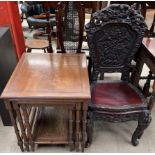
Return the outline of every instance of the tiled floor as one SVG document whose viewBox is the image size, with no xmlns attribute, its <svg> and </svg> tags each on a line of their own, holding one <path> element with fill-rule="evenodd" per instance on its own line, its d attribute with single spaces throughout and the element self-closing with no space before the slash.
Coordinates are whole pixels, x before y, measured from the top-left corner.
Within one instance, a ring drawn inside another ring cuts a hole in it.
<svg viewBox="0 0 155 155">
<path fill-rule="evenodd" d="M 119 123 L 113 124 L 115 123 L 108 123 L 100 121 L 96 122 L 95 123 L 94 133 L 94 137 L 92 145 L 88 148 L 85 149 L 85 152 L 106 152 L 104 153 L 112 152 L 119 153 L 128 152 L 133 153 L 131 152 L 148 153 L 155 152 L 155 145 L 154 147 L 155 141 L 155 119 L 154 121 L 155 115 L 155 108 L 152 113 L 152 117 L 153 119 L 150 125 L 144 133 L 144 134 L 141 139 L 139 145 L 136 147 L 132 146 L 130 142 L 132 134 L 135 128 L 136 128 L 137 122 L 133 122 Z M 0 148 L 0 152 L 20 152 L 20 150 L 17 144 L 16 138 L 13 127 L 5 127 L 3 126 L 1 120 L 0 123 L 0 143 L 1 141 Z M 59 146 L 49 145 L 45 145 L 43 146 L 39 146 L 37 147 L 35 152 L 40 153 L 46 152 L 52 153 L 56 152 L 65 153 L 70 152 L 68 146 L 62 146 L 64 145 Z"/>
<path fill-rule="evenodd" d="M 85 149 L 85 152 L 114 152 L 118 153 L 123 152 L 130 152 L 130 153 L 134 152 L 145 153 L 150 152 L 155 152 L 155 131 L 155 108 L 152 112 L 152 118 L 153 118 L 152 122 L 148 128 L 144 133 L 140 141 L 140 145 L 136 147 L 132 146 L 130 142 L 132 134 L 136 127 L 137 123 L 137 122 L 117 123 L 118 124 L 107 123 L 100 121 L 95 122 L 94 132 L 94 136 L 92 145 L 88 148 Z M 20 152 L 20 150 L 17 144 L 16 138 L 13 127 L 4 127 L 0 119 L 0 152 Z M 50 145 L 46 146 L 38 146 L 37 150 L 35 151 L 39 153 L 48 152 L 60 152 L 64 153 L 69 152 L 69 147 L 67 146 L 56 146 Z M 149 27 L 150 27 L 152 20 L 154 10 L 153 12 L 152 10 L 147 12 L 147 18 L 146 20 Z M 143 75 L 147 75 L 148 71 L 148 67 L 144 66 Z M 27 33 L 28 37 L 33 37 L 33 33 Z M 23 25 L 25 30 L 27 23 L 26 25 L 26 21 L 24 21 Z M 113 79 L 117 78 L 117 74 L 113 75 Z M 141 80 L 141 84 L 145 83 Z"/>
</svg>

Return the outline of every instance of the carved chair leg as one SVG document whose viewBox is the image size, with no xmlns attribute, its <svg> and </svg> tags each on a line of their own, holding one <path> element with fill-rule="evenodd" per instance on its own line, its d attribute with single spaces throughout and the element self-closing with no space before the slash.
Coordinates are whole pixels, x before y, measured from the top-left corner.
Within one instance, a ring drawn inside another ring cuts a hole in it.
<svg viewBox="0 0 155 155">
<path fill-rule="evenodd" d="M 150 111 L 146 110 L 148 111 L 144 111 L 144 112 L 140 114 L 138 122 L 138 125 L 135 131 L 132 136 L 132 140 L 131 140 L 133 145 L 136 146 L 139 144 L 138 138 L 139 139 L 140 139 L 144 131 L 149 125 L 151 121 L 151 118 Z"/>
<path fill-rule="evenodd" d="M 93 137 L 93 128 L 94 124 L 93 121 L 93 114 L 91 111 L 88 115 L 87 126 L 86 128 L 87 136 L 86 146 L 84 147 L 89 147 L 91 145 Z"/>
<path fill-rule="evenodd" d="M 91 72 L 92 68 L 92 61 L 90 57 L 89 56 L 88 63 L 88 69 L 89 81 L 91 81 L 91 74 L 92 70 Z"/>
<path fill-rule="evenodd" d="M 104 80 L 104 73 L 101 73 L 100 78 L 100 80 Z"/>
<path fill-rule="evenodd" d="M 143 93 L 145 97 L 148 97 L 149 95 L 150 84 L 152 76 L 152 72 L 150 71 L 149 70 L 149 75 L 148 76 L 145 84 L 143 89 Z"/>
</svg>

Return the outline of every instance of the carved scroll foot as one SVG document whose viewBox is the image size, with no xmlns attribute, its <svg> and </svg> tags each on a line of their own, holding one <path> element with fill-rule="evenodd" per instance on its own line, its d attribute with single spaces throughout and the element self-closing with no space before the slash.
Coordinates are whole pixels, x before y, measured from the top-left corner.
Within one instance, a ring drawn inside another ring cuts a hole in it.
<svg viewBox="0 0 155 155">
<path fill-rule="evenodd" d="M 143 134 L 144 130 L 148 127 L 151 121 L 151 116 L 149 111 L 145 111 L 139 116 L 138 125 L 136 129 L 132 136 L 132 140 L 131 141 L 134 146 L 137 146 L 139 143 L 138 139 L 140 139 Z"/>
</svg>

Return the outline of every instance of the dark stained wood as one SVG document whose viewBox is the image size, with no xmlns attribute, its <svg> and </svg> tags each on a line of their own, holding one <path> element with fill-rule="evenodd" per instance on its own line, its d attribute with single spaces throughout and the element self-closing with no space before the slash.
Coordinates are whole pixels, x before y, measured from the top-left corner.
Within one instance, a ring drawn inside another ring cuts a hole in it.
<svg viewBox="0 0 155 155">
<path fill-rule="evenodd" d="M 132 75 L 132 80 L 135 85 L 138 85 L 140 79 L 147 79 L 146 83 L 143 89 L 143 91 L 145 94 L 145 96 L 148 96 L 149 92 L 150 84 L 150 80 L 153 80 L 154 79 L 154 75 L 153 77 L 152 74 L 155 75 L 155 65 L 154 67 L 155 61 L 155 47 L 154 42 L 155 44 L 155 39 L 153 38 L 144 38 L 143 41 L 143 43 L 140 49 L 139 48 L 139 53 L 137 54 L 136 63 L 137 63 L 136 68 Z M 148 77 L 140 77 L 141 73 L 144 63 L 146 63 L 146 64 L 149 68 L 150 69 L 150 73 Z"/>
<path fill-rule="evenodd" d="M 155 82 L 154 80 L 153 87 L 153 93 L 152 91 L 149 103 L 149 109 L 152 110 L 154 106 L 155 102 Z"/>
<path fill-rule="evenodd" d="M 148 56 L 151 58 L 152 58 L 152 61 L 151 60 L 150 61 L 148 65 L 150 64 L 151 69 L 153 64 L 153 62 L 151 62 L 154 61 L 155 61 L 155 46 L 154 42 L 155 44 L 155 39 L 153 38 L 144 38 L 143 40 L 143 44 L 144 48 L 148 50 L 149 52 L 146 53 L 151 55 Z M 155 74 L 152 73 L 152 68 L 149 72 L 148 76 L 145 78 L 147 79 L 143 89 L 143 91 L 146 97 L 150 95 L 149 88 L 150 90 L 150 84 L 151 80 L 155 80 Z M 146 77 L 141 77 L 144 78 Z"/>
<path fill-rule="evenodd" d="M 132 75 L 132 80 L 133 84 L 137 85 L 138 86 L 140 78 L 141 73 L 143 68 L 144 63 L 148 66 L 152 74 L 153 73 L 155 76 L 155 38 L 144 38 L 143 41 L 143 43 L 141 47 L 137 56 L 137 61 L 138 59 L 136 66 L 136 68 Z M 151 111 L 153 107 L 155 102 L 155 84 L 153 84 L 153 93 L 152 91 L 149 103 L 149 108 Z M 147 95 L 148 93 L 149 87 L 148 89 L 146 85 L 144 92 L 146 92 Z"/>
<path fill-rule="evenodd" d="M 109 3 L 114 4 L 127 4 L 131 6 L 135 4 L 135 9 L 140 11 L 144 18 L 146 18 L 146 15 L 147 9 L 155 9 L 155 2 L 151 1 L 112 1 Z"/>
<path fill-rule="evenodd" d="M 92 60 L 93 65 L 91 93 L 91 102 L 89 105 L 87 129 L 88 144 L 92 142 L 93 120 L 99 119 L 104 121 L 111 122 L 125 122 L 133 120 L 138 120 L 138 125 L 133 134 L 131 141 L 134 146 L 138 145 L 138 140 L 144 131 L 148 126 L 151 120 L 150 112 L 148 109 L 148 104 L 142 93 L 135 86 L 130 83 L 130 70 L 131 62 L 138 50 L 140 46 L 147 27 L 143 17 L 133 8 L 125 4 L 113 4 L 108 7 L 93 14 L 91 21 L 86 26 L 87 37 L 90 53 Z M 120 81 L 99 81 L 100 75 L 106 73 L 113 73 L 117 72 L 122 74 Z M 84 123 L 82 128 L 85 128 Z"/>
<path fill-rule="evenodd" d="M 140 46 L 147 27 L 142 16 L 141 17 L 139 13 L 129 6 L 125 4 L 113 4 L 106 8 L 95 13 L 92 18 L 90 24 L 89 22 L 86 26 L 87 38 L 90 51 L 90 55 L 93 63 L 94 72 L 92 75 L 92 81 L 96 81 L 99 75 L 99 73 L 102 74 L 105 72 L 118 72 L 122 73 L 122 78 L 120 78 L 124 81 L 129 81 L 129 72 L 131 64 L 131 61 L 138 50 Z M 140 25 L 136 23 L 140 23 L 141 21 L 141 25 Z M 120 9 L 121 7 L 125 10 Z M 124 20 L 125 22 L 127 24 L 124 24 Z M 127 35 L 122 35 L 125 33 Z M 131 40 L 130 42 L 126 40 Z M 113 10 L 116 9 L 116 11 Z M 109 12 L 109 14 L 106 13 Z M 130 15 L 130 17 L 127 16 Z M 136 20 L 137 22 L 134 21 Z M 134 29 L 135 31 L 132 30 Z M 108 37 L 109 39 L 106 38 Z"/>
<path fill-rule="evenodd" d="M 22 141 L 25 146 L 27 152 L 30 146 L 32 151 L 34 150 L 34 144 L 69 144 L 72 151 L 75 143 L 76 149 L 78 152 L 80 149 L 81 144 L 84 152 L 85 139 L 82 138 L 82 134 L 81 125 L 82 124 L 87 122 L 82 122 L 82 119 L 86 120 L 86 114 L 82 116 L 83 113 L 86 113 L 88 105 L 88 101 L 90 98 L 89 82 L 88 77 L 86 57 L 85 54 L 66 54 L 32 53 L 24 53 L 18 64 L 15 69 L 11 77 L 2 94 L 1 98 L 2 98 L 11 102 L 15 111 L 17 116 L 20 129 L 23 139 Z M 55 111 L 51 111 L 51 107 L 57 110 Z M 85 109 L 82 108 L 83 105 Z"/>
</svg>

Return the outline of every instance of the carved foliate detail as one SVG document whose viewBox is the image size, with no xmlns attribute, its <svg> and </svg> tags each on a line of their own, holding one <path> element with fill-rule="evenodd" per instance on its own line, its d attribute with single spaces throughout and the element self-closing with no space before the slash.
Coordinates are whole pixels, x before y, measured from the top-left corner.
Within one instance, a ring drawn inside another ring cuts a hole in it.
<svg viewBox="0 0 155 155">
<path fill-rule="evenodd" d="M 124 72 L 129 72 L 129 68 L 130 64 L 142 41 L 142 39 L 147 28 L 143 18 L 138 12 L 129 6 L 125 4 L 114 4 L 109 7 L 99 11 L 93 14 L 91 21 L 91 22 L 86 25 L 86 29 L 90 53 L 93 62 L 94 68 L 100 72 L 121 72 L 127 75 L 125 76 L 121 79 L 127 79 L 128 81 L 128 73 Z"/>
</svg>

